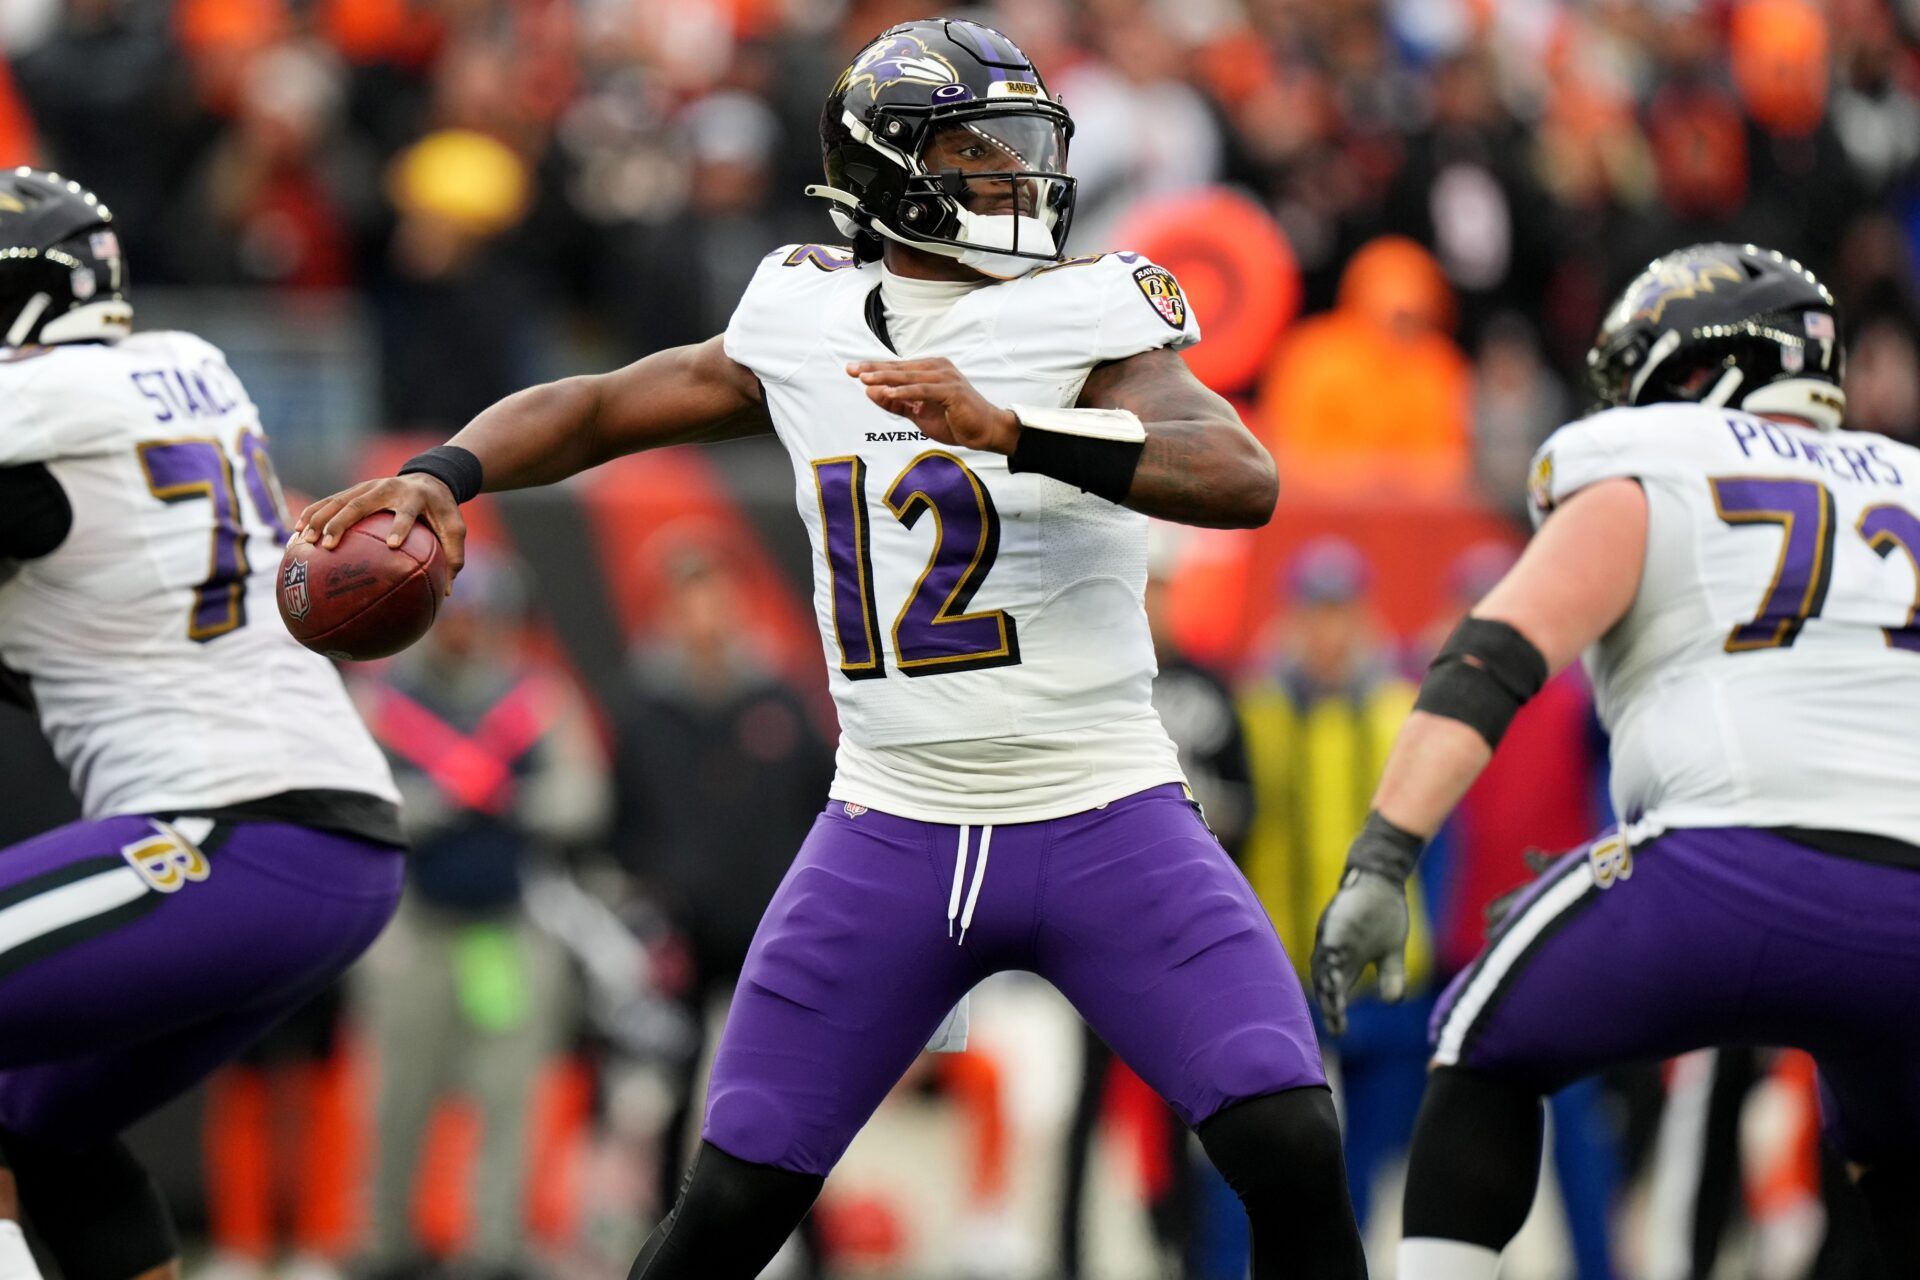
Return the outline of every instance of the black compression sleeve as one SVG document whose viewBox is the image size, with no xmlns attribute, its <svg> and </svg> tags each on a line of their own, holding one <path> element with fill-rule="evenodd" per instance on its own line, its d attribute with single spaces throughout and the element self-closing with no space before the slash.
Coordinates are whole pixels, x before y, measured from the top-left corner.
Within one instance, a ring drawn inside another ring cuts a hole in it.
<svg viewBox="0 0 1920 1280">
<path fill-rule="evenodd" d="M 818 1197 L 824 1178 L 740 1160 L 703 1141 L 672 1211 L 654 1230 L 629 1273 L 628 1280 L 749 1280 L 761 1273 Z"/>
<path fill-rule="evenodd" d="M 1548 674 L 1547 661 L 1536 646 L 1507 622 L 1469 616 L 1462 620 L 1434 658 L 1421 685 L 1414 709 L 1458 720 L 1475 730 L 1496 749 L 1515 713 L 1543 687 Z"/>
<path fill-rule="evenodd" d="M 120 1139 L 77 1149 L 54 1143 L 39 1143 L 8 1133 L 4 1140 L 26 1215 L 69 1280 L 120 1280 L 143 1275 L 179 1257 L 179 1245 L 171 1214 L 152 1178 Z"/>
</svg>

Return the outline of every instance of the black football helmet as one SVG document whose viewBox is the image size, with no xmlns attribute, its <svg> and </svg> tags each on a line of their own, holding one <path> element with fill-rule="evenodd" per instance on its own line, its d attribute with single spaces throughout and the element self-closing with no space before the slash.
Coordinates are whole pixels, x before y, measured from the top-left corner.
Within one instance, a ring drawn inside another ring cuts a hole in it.
<svg viewBox="0 0 1920 1280">
<path fill-rule="evenodd" d="M 1682 401 L 1800 417 L 1826 429 L 1840 427 L 1846 403 L 1840 387 L 1845 361 L 1832 294 L 1804 265 L 1779 252 L 1750 245 L 1715 243 L 1682 248 L 1651 263 L 1624 291 L 1607 314 L 1587 359 L 1588 385 L 1602 408 Z"/>
<path fill-rule="evenodd" d="M 832 202 L 835 221 L 864 261 L 880 256 L 880 236 L 957 259 L 986 274 L 1008 278 L 1061 258 L 1073 214 L 1075 183 L 1064 171 L 1073 122 L 1065 108 L 1050 96 L 1036 69 L 1010 38 L 992 28 L 960 19 L 925 19 L 893 27 L 866 46 L 841 75 L 826 100 L 820 126 L 826 182 L 805 189 Z M 969 149 L 978 152 L 977 162 L 961 166 L 952 159 Z"/>
<path fill-rule="evenodd" d="M 109 209 L 80 184 L 53 173 L 22 167 L 0 174 L 0 347 L 112 339 L 130 332 L 132 311 L 126 299 L 126 270 Z"/>
</svg>

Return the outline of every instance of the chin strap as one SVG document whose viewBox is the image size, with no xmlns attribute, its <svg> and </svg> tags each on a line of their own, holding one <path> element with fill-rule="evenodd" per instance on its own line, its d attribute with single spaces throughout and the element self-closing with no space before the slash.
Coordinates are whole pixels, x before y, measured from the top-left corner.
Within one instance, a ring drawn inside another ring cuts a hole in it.
<svg viewBox="0 0 1920 1280">
<path fill-rule="evenodd" d="M 918 239 L 896 230 L 861 210 L 858 199 L 848 192 L 822 184 L 810 184 L 803 189 L 804 195 L 829 201 L 836 226 L 849 236 L 868 231 L 906 246 L 954 259 L 986 276 L 1001 280 L 1017 279 L 1046 264 L 1049 260 L 1020 256 L 986 247 L 972 245 L 964 246 Z M 980 216 L 961 212 L 963 227 L 970 221 L 977 223 Z M 1027 219 L 1046 233 L 1048 244 L 1052 245 L 1052 233 L 1034 219 Z"/>
</svg>

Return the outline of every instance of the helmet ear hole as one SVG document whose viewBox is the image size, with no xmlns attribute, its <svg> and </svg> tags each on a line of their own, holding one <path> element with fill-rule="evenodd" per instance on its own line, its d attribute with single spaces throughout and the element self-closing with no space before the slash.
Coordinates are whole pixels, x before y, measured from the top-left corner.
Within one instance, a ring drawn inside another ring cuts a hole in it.
<svg viewBox="0 0 1920 1280">
<path fill-rule="evenodd" d="M 1708 391 L 1727 366 L 1727 361 L 1710 361 L 1698 365 L 1675 378 L 1673 385 L 1675 392 L 1683 399 L 1696 400 Z"/>
</svg>

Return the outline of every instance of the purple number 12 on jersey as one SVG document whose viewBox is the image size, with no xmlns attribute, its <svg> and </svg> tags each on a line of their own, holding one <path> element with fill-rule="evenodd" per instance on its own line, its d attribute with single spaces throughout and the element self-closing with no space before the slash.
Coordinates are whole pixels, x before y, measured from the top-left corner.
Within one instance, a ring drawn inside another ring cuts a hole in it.
<svg viewBox="0 0 1920 1280">
<path fill-rule="evenodd" d="M 934 516 L 935 538 L 929 561 L 895 619 L 892 634 L 897 664 L 904 675 L 919 676 L 1018 664 L 1020 659 L 1016 621 L 1003 610 L 967 612 L 967 607 L 988 575 L 998 554 L 999 518 L 988 489 L 959 457 L 934 449 L 919 456 L 888 486 L 887 509 L 905 526 L 913 529 L 929 511 Z M 818 491 L 841 673 L 851 680 L 885 676 L 874 598 L 864 461 L 855 456 L 818 460 L 812 465 Z"/>
<path fill-rule="evenodd" d="M 873 601 L 869 522 L 865 493 L 866 464 L 856 456 L 817 460 L 813 465 L 820 507 L 832 595 L 833 619 L 841 656 L 840 671 L 850 680 L 885 676 L 879 644 L 879 629 Z"/>
</svg>

